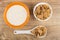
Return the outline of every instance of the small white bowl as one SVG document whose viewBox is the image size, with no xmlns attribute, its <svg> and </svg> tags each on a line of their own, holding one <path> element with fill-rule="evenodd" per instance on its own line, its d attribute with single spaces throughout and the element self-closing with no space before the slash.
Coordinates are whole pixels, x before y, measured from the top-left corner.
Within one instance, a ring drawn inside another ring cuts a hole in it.
<svg viewBox="0 0 60 40">
<path fill-rule="evenodd" d="M 39 21 L 46 21 L 50 19 L 52 15 L 53 11 L 52 13 L 52 8 L 48 3 L 42 2 L 37 4 L 36 4 L 33 9 L 33 13 L 35 18 Z M 48 5 L 51 11 L 50 16 L 44 20 L 42 20 L 37 17 L 36 16 L 34 12 L 35 12 L 37 6 L 41 5 L 44 4 Z"/>
</svg>

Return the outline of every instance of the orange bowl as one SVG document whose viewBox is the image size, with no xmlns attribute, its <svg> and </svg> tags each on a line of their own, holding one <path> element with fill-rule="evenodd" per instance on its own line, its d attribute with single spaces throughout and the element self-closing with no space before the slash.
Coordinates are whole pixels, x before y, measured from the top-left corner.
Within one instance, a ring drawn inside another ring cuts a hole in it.
<svg viewBox="0 0 60 40">
<path fill-rule="evenodd" d="M 24 27 L 28 22 L 30 18 L 30 14 L 29 9 L 24 3 L 20 2 L 13 2 L 11 3 L 5 8 L 3 16 L 5 23 L 10 27 L 14 29 L 19 29 Z M 13 5 L 18 5 L 23 6 L 26 10 L 27 14 L 26 21 L 25 19 L 24 23 L 21 24 L 17 26 L 13 25 L 8 21 L 6 15 L 8 10 L 11 6 L 15 6 Z"/>
</svg>

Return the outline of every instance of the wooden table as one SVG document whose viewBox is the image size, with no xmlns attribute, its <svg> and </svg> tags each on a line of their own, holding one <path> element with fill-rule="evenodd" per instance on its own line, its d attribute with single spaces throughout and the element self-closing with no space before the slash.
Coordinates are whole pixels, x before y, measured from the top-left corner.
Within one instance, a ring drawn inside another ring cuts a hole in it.
<svg viewBox="0 0 60 40">
<path fill-rule="evenodd" d="M 60 40 L 60 0 L 0 0 L 0 40 Z M 21 35 L 14 35 L 13 33 L 14 29 L 8 27 L 5 23 L 3 19 L 3 16 L 4 8 L 10 3 L 15 1 L 19 1 L 23 2 L 29 7 L 30 11 L 30 13 L 31 17 L 29 22 L 23 29 L 22 27 L 22 31 L 24 28 L 24 30 L 28 30 L 33 28 L 38 25 L 43 25 L 47 27 L 48 31 L 47 36 L 46 37 L 41 39 L 39 38 L 37 38 L 31 35 L 25 35 L 27 34 Z M 50 4 L 52 6 L 53 10 L 53 15 L 52 16 L 48 21 L 44 22 L 40 22 L 35 19 L 33 15 L 33 8 L 35 4 L 39 3 L 40 2 L 46 2 Z"/>
</svg>

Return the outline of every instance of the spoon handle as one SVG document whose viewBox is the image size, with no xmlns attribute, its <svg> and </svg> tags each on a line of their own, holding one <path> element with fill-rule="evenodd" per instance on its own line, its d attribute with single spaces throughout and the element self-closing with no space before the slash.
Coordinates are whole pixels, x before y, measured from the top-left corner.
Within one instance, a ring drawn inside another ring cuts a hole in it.
<svg viewBox="0 0 60 40">
<path fill-rule="evenodd" d="M 14 30 L 14 34 L 31 34 L 30 30 Z"/>
</svg>

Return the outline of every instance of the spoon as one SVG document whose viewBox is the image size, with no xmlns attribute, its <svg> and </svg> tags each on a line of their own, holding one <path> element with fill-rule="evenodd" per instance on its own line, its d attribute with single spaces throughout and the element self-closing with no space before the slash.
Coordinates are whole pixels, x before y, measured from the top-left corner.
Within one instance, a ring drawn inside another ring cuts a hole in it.
<svg viewBox="0 0 60 40">
<path fill-rule="evenodd" d="M 36 27 L 30 30 L 14 30 L 14 34 L 28 34 L 35 35 L 30 31 L 36 30 L 34 29 L 38 28 L 39 26 Z M 40 38 L 42 38 L 46 36 L 47 32 L 47 29 L 44 35 L 39 37 Z M 44 27 L 45 26 L 41 26 L 40 27 Z"/>
</svg>

